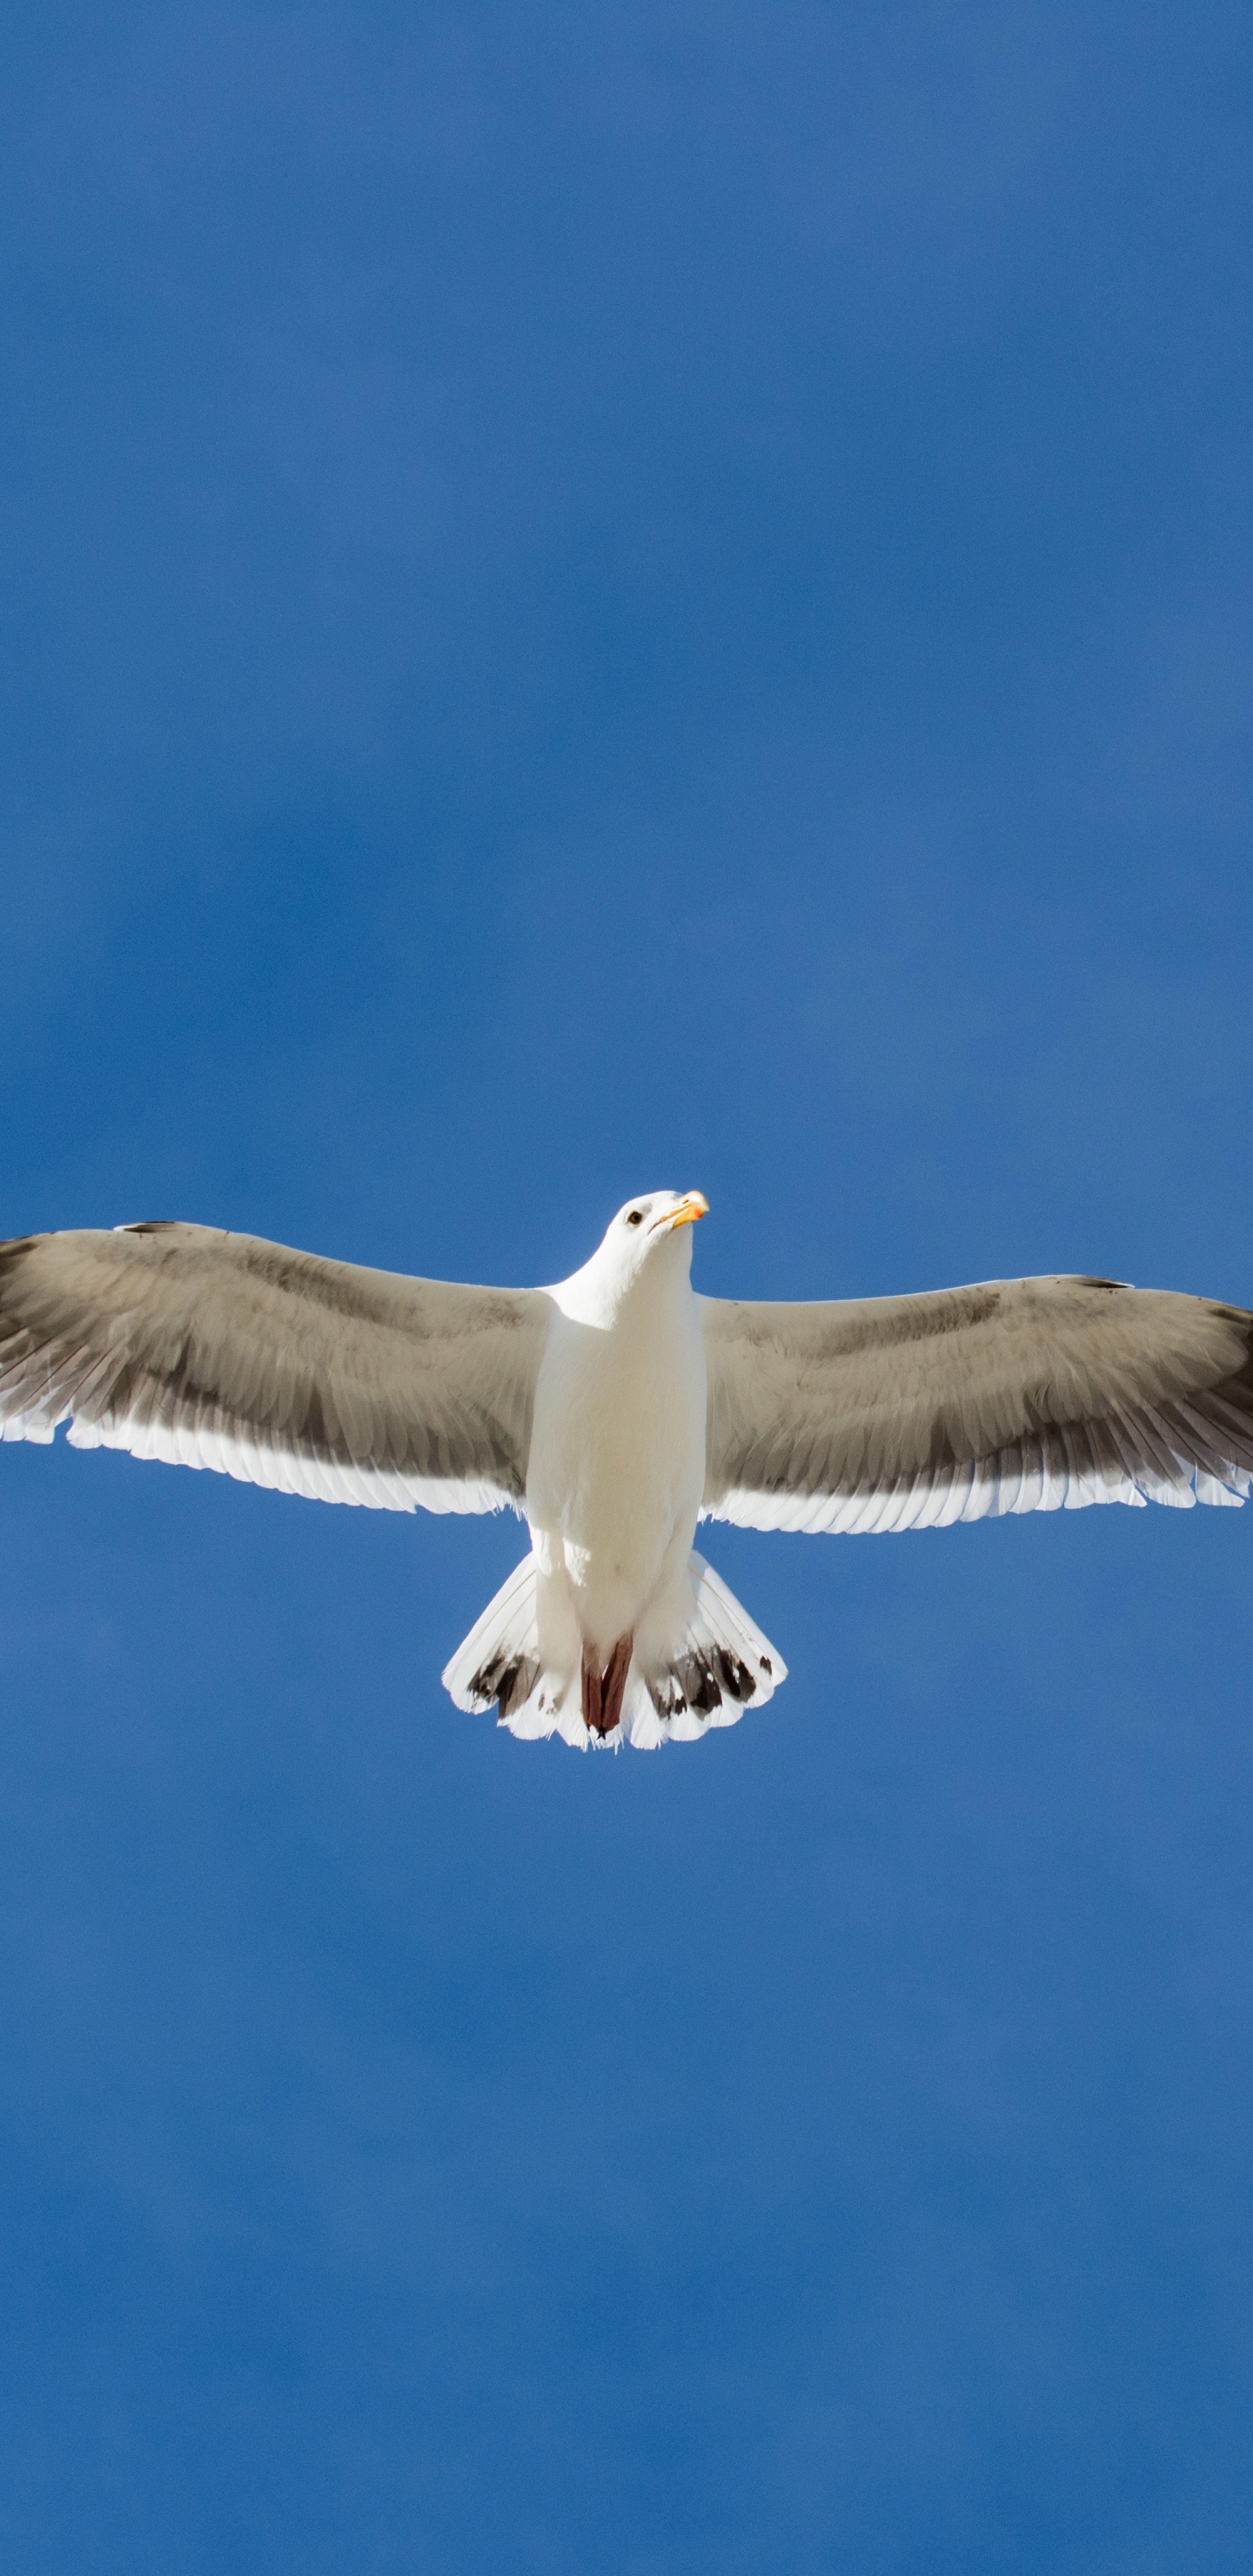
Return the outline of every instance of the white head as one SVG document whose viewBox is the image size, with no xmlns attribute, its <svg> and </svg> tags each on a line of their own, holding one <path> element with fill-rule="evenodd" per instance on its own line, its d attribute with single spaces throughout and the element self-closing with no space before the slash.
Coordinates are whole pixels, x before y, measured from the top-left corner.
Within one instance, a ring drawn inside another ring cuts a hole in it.
<svg viewBox="0 0 1253 2576">
<path fill-rule="evenodd" d="M 707 1212 L 707 1202 L 700 1192 L 657 1191 L 632 1198 L 615 1215 L 593 1257 L 574 1278 L 591 1294 L 591 1305 L 614 1309 L 635 1286 L 652 1277 L 660 1284 L 665 1277 L 685 1279 L 690 1269 L 692 1224 Z"/>
</svg>

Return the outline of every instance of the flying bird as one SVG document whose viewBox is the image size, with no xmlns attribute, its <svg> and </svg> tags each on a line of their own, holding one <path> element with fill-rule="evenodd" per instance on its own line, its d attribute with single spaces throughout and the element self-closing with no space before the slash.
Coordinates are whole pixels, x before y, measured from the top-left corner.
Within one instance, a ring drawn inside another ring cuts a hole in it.
<svg viewBox="0 0 1253 2576">
<path fill-rule="evenodd" d="M 690 1278 L 693 1223 L 708 1212 L 701 1193 L 659 1191 L 627 1201 L 582 1269 L 549 1289 L 499 1289 L 431 1281 L 330 1261 L 242 1234 L 173 1222 L 46 1234 L 0 1244 L 0 1437 L 48 1442 L 63 1422 L 75 1447 L 114 1447 L 321 1499 L 396 1510 L 517 1511 L 529 1524 L 532 1547 L 447 1665 L 442 1679 L 459 1708 L 489 1710 L 517 1736 L 640 1749 L 698 1737 L 765 1703 L 787 1674 L 779 1654 L 691 1543 L 702 1518 L 775 1531 L 888 1532 L 1093 1503 L 1240 1504 L 1253 1478 L 1253 1314 L 1231 1305 L 1089 1277 L 1029 1277 L 921 1294 L 828 1303 L 749 1303 L 696 1296 Z"/>
</svg>

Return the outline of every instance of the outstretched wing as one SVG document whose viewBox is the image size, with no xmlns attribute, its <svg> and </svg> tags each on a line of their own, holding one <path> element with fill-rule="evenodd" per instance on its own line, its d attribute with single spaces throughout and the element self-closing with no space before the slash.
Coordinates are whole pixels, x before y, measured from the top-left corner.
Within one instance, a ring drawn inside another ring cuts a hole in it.
<svg viewBox="0 0 1253 2576">
<path fill-rule="evenodd" d="M 550 1315 L 544 1294 L 427 1281 L 325 1260 L 243 1235 L 178 1222 L 37 1236 L 0 1245 L 0 1438 L 45 1441 L 68 1419 L 74 1445 L 114 1447 L 317 1498 L 398 1510 L 485 1511 L 520 1502 L 525 1486 L 534 1387 Z"/>
<path fill-rule="evenodd" d="M 1227 1503 L 1245 1500 L 1253 1473 L 1253 1313 L 1189 1296 L 1082 1278 L 1045 1277 L 849 1303 L 752 1304 L 700 1299 L 709 1379 L 705 1515 L 753 1527 L 814 1532 L 888 1532 L 1017 1512 L 1109 1502 Z"/>
</svg>

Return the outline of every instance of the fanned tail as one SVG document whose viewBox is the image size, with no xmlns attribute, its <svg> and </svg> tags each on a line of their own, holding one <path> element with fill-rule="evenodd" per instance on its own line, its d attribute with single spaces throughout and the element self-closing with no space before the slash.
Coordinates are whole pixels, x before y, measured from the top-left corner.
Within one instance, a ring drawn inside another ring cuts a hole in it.
<svg viewBox="0 0 1253 2576">
<path fill-rule="evenodd" d="M 636 1749 L 654 1749 L 668 1741 L 695 1741 L 710 1729 L 735 1724 L 748 1706 L 762 1707 L 788 1675 L 784 1661 L 713 1568 L 694 1550 L 689 1557 L 690 1609 L 676 1636 L 673 1626 L 665 1642 L 650 1638 L 644 1623 L 623 1709 L 622 1734 Z"/>
<path fill-rule="evenodd" d="M 618 1722 L 606 1736 L 589 1730 L 584 1718 L 583 1645 L 562 1591 L 541 1574 L 534 1555 L 527 1556 L 496 1594 L 443 1672 L 442 1680 L 458 1708 L 479 1714 L 496 1705 L 498 1722 L 520 1737 L 535 1739 L 556 1733 L 583 1750 L 593 1743 L 653 1750 L 668 1741 L 694 1741 L 716 1726 L 735 1724 L 747 1706 L 762 1707 L 787 1675 L 780 1656 L 712 1568 L 694 1551 L 688 1561 L 680 1599 L 670 1601 L 655 1620 L 645 1619 L 632 1656 Z"/>
<path fill-rule="evenodd" d="M 536 1695 L 542 1676 L 536 1609 L 536 1564 L 529 1555 L 498 1590 L 442 1673 L 442 1682 L 458 1708 L 478 1714 L 497 1704 L 501 1723 L 510 1723 Z"/>
</svg>

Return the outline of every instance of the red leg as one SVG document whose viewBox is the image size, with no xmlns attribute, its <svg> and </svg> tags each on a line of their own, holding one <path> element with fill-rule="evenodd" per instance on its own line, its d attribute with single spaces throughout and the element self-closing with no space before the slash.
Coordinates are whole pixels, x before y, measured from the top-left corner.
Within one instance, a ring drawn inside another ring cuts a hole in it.
<svg viewBox="0 0 1253 2576">
<path fill-rule="evenodd" d="M 589 1733 L 600 1734 L 604 1731 L 601 1724 L 602 1690 L 599 1657 L 592 1648 L 584 1647 L 582 1669 L 582 1714 Z"/>
<path fill-rule="evenodd" d="M 633 1646 L 633 1638 L 628 1635 L 619 1640 L 602 1675 L 595 1650 L 585 1647 L 582 1670 L 582 1710 L 588 1731 L 604 1738 L 612 1734 L 619 1722 Z"/>
<path fill-rule="evenodd" d="M 633 1638 L 629 1634 L 617 1641 L 602 1683 L 601 1732 L 606 1736 L 612 1733 L 619 1723 L 632 1652 Z"/>
</svg>

